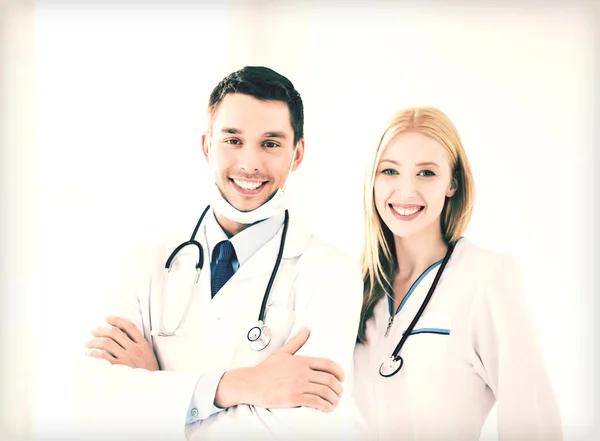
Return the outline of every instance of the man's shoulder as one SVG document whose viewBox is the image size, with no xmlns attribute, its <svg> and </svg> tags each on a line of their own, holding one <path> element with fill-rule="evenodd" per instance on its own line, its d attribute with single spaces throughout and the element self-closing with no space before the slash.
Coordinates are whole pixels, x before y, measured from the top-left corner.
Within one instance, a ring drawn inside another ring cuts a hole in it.
<svg viewBox="0 0 600 441">
<path fill-rule="evenodd" d="M 363 281 L 361 268 L 359 260 L 341 248 L 334 245 L 331 241 L 316 234 L 312 234 L 309 239 L 304 252 L 299 258 L 295 270 L 295 279 L 298 293 L 305 292 L 312 296 L 316 295 L 321 299 L 336 299 L 348 305 L 354 304 L 359 312 L 363 296 Z"/>
<path fill-rule="evenodd" d="M 360 273 L 360 267 L 359 260 L 347 252 L 343 250 L 338 246 L 334 245 L 331 241 L 313 232 L 308 240 L 305 251 L 302 256 L 303 260 L 310 261 L 310 266 L 322 270 L 333 271 L 337 271 L 341 270 Z"/>
</svg>

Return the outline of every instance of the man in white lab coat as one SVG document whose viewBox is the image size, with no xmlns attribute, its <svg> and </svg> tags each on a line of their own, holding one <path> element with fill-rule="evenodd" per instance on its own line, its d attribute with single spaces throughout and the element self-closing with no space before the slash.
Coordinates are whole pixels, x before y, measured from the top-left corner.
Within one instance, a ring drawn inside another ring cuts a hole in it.
<svg viewBox="0 0 600 441">
<path fill-rule="evenodd" d="M 208 107 L 208 128 L 202 139 L 202 149 L 215 179 L 209 202 L 211 207 L 193 237 L 203 247 L 184 246 L 172 261 L 168 282 L 164 285 L 165 263 L 178 244 L 189 238 L 155 244 L 142 252 L 114 315 L 95 331 L 77 373 L 78 408 L 85 437 L 94 434 L 112 439 L 334 439 L 361 438 L 362 422 L 351 399 L 353 353 L 362 302 L 362 278 L 358 264 L 305 229 L 295 214 L 287 212 L 284 190 L 288 177 L 302 162 L 304 152 L 302 99 L 289 80 L 266 67 L 245 67 L 223 79 L 210 95 Z M 248 332 L 261 318 L 273 334 L 269 346 L 259 351 L 248 342 Z M 206 263 L 197 279 L 195 266 L 201 259 Z M 263 298 L 272 278 L 272 288 L 263 305 Z M 274 271 L 279 254 L 280 266 Z"/>
</svg>

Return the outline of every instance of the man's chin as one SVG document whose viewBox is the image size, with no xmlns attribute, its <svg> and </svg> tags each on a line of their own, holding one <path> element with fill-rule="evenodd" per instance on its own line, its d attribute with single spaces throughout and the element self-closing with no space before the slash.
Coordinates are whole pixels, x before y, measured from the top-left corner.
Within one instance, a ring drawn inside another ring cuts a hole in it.
<svg viewBox="0 0 600 441">
<path fill-rule="evenodd" d="M 255 210 L 265 203 L 267 201 L 259 201 L 261 202 L 244 200 L 244 198 L 237 195 L 233 195 L 233 197 L 226 197 L 226 199 L 231 206 L 232 206 L 237 210 L 241 212 L 250 212 Z"/>
<path fill-rule="evenodd" d="M 261 206 L 264 202 L 258 205 L 254 204 L 250 205 L 246 204 L 239 204 L 233 205 L 238 211 L 246 213 L 247 212 L 251 212 L 255 210 Z"/>
<path fill-rule="evenodd" d="M 255 210 L 263 205 L 269 201 L 273 197 L 275 193 L 274 193 L 265 198 L 259 200 L 255 197 L 248 197 L 241 195 L 234 194 L 232 195 L 227 195 L 226 198 L 230 205 L 231 205 L 239 211 L 242 212 L 250 212 Z"/>
</svg>

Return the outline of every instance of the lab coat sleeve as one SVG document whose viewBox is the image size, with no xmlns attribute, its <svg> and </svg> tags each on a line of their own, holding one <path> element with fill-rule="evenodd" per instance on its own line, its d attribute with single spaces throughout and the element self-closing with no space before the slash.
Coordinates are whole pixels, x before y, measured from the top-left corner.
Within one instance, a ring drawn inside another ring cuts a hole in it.
<svg viewBox="0 0 600 441">
<path fill-rule="evenodd" d="M 562 432 L 559 409 L 548 374 L 545 368 L 531 312 L 528 306 L 522 273 L 512 258 L 503 257 L 475 298 L 469 321 L 471 341 L 474 355 L 474 366 L 493 392 L 497 401 L 498 441 L 550 441 L 562 439 Z"/>
<path fill-rule="evenodd" d="M 183 439 L 187 412 L 201 372 L 161 371 L 152 372 L 142 369 L 135 369 L 120 365 L 112 365 L 107 361 L 86 356 L 84 346 L 80 356 L 75 357 L 74 376 L 75 403 L 79 426 L 80 439 L 149 440 L 167 439 L 172 440 Z M 133 255 L 137 263 L 130 275 L 124 278 L 121 288 L 107 309 L 110 314 L 130 319 L 143 334 L 143 319 L 140 306 L 139 296 L 147 293 L 150 277 L 148 262 L 152 255 L 148 248 L 143 248 Z"/>
<path fill-rule="evenodd" d="M 188 412 L 187 424 L 191 424 L 206 419 L 212 415 L 225 410 L 214 405 L 214 400 L 217 388 L 225 372 L 223 369 L 218 371 L 208 372 L 201 375 L 196 386 L 195 391 L 190 404 Z"/>
<path fill-rule="evenodd" d="M 359 265 L 344 254 L 328 249 L 314 249 L 311 255 L 305 257 L 296 282 L 296 322 L 290 334 L 292 337 L 304 326 L 308 326 L 311 332 L 309 339 L 296 354 L 306 356 L 331 359 L 342 367 L 345 373 L 344 390 L 338 406 L 333 412 L 325 413 L 311 408 L 271 409 L 266 412 L 262 409 L 255 410 L 263 420 L 270 419 L 275 420 L 275 424 L 269 423 L 270 428 L 278 439 L 319 439 L 328 440 L 365 439 L 365 427 L 352 398 L 353 370 L 353 352 L 355 345 L 362 303 L 363 283 Z M 278 424 L 290 432 L 280 436 L 276 432 Z"/>
</svg>

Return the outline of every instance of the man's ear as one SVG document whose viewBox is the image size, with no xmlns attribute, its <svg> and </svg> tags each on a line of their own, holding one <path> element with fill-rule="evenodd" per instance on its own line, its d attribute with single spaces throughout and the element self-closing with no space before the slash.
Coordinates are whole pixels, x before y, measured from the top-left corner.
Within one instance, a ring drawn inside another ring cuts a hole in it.
<svg viewBox="0 0 600 441">
<path fill-rule="evenodd" d="M 291 171 L 295 171 L 298 168 L 302 161 L 304 156 L 304 149 L 305 145 L 303 137 L 302 139 L 300 139 L 296 145 L 295 154 Z"/>
<path fill-rule="evenodd" d="M 210 137 L 208 133 L 203 133 L 202 136 L 202 150 L 205 158 L 208 164 L 209 157 L 210 143 Z"/>
</svg>

